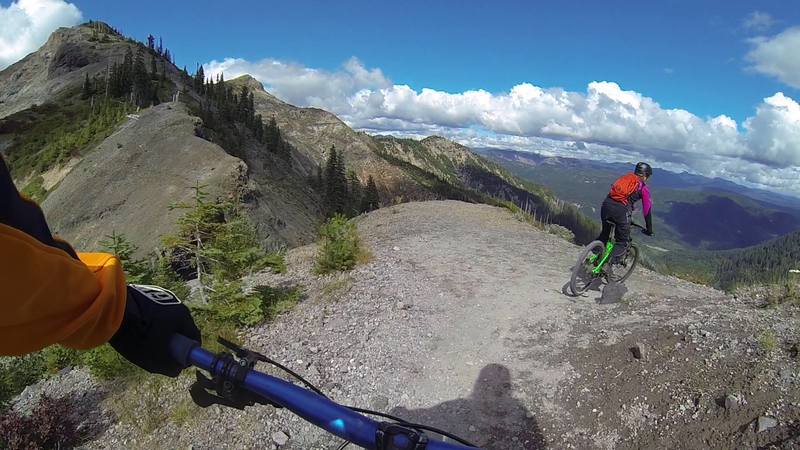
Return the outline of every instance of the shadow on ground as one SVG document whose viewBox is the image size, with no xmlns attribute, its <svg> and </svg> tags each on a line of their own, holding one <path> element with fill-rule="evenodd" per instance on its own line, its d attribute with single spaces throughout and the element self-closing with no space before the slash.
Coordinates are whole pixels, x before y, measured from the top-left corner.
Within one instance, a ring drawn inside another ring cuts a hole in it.
<svg viewBox="0 0 800 450">
<path fill-rule="evenodd" d="M 519 401 L 512 397 L 512 384 L 509 370 L 504 365 L 490 364 L 482 369 L 469 397 L 445 402 L 430 408 L 413 410 L 399 407 L 392 410 L 391 414 L 412 422 L 433 426 L 465 439 L 485 449 L 546 449 L 545 441 L 536 419 Z M 456 442 L 433 433 L 426 432 L 431 439 Z"/>
</svg>

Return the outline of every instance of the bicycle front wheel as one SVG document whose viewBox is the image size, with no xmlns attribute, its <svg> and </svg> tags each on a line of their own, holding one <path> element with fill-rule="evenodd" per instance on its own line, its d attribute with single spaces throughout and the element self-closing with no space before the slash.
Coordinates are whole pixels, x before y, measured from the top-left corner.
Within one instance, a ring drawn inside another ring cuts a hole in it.
<svg viewBox="0 0 800 450">
<path fill-rule="evenodd" d="M 592 242 L 582 250 L 573 269 L 569 285 L 571 291 L 574 296 L 578 296 L 588 290 L 594 280 L 598 277 L 592 271 L 596 267 L 595 262 L 596 258 L 591 258 L 594 254 L 602 255 L 605 248 L 604 244 L 600 240 Z"/>
</svg>

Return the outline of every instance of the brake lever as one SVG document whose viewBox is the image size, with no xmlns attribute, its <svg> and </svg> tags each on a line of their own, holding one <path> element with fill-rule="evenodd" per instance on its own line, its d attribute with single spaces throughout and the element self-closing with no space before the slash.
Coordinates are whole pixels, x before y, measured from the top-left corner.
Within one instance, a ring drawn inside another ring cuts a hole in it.
<svg viewBox="0 0 800 450">
<path fill-rule="evenodd" d="M 267 405 L 282 409 L 282 406 L 271 401 L 242 387 L 247 371 L 254 368 L 255 363 L 264 359 L 260 356 L 218 336 L 218 342 L 225 347 L 233 352 L 233 355 L 224 351 L 219 353 L 212 364 L 211 378 L 205 376 L 200 371 L 196 371 L 196 379 L 190 388 L 190 395 L 197 406 L 205 408 L 212 405 L 217 404 L 243 410 L 247 406 L 252 406 L 256 404 Z"/>
</svg>

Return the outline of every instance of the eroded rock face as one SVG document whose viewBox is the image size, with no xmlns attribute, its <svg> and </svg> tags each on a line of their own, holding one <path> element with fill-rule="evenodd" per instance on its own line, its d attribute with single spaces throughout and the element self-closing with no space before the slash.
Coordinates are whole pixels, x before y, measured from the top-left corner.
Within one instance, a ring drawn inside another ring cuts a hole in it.
<svg viewBox="0 0 800 450">
<path fill-rule="evenodd" d="M 92 76 L 106 70 L 108 61 L 121 60 L 129 45 L 119 36 L 109 35 L 108 42 L 103 43 L 90 41 L 93 32 L 87 27 L 80 26 L 71 28 L 60 28 L 53 33 L 45 44 L 38 50 L 0 72 L 0 118 L 7 116 L 35 105 L 50 101 L 70 88 L 79 88 L 86 75 Z"/>
</svg>

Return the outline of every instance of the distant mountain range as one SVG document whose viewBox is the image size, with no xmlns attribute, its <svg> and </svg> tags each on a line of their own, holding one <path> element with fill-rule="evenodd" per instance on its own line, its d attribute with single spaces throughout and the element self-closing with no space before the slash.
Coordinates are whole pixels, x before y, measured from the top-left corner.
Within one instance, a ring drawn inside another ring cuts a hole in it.
<svg viewBox="0 0 800 450">
<path fill-rule="evenodd" d="M 724 180 L 685 173 L 677 173 L 657 168 L 650 184 L 654 199 L 654 225 L 657 235 L 656 239 L 644 241 L 669 250 L 727 250 L 752 246 L 800 229 L 800 199 L 767 191 L 749 188 Z M 547 156 L 531 152 L 482 148 L 475 151 L 502 165 L 517 176 L 537 182 L 554 191 L 560 198 L 577 204 L 584 213 L 599 219 L 599 207 L 614 179 L 632 169 L 630 164 L 615 163 Z"/>
</svg>

